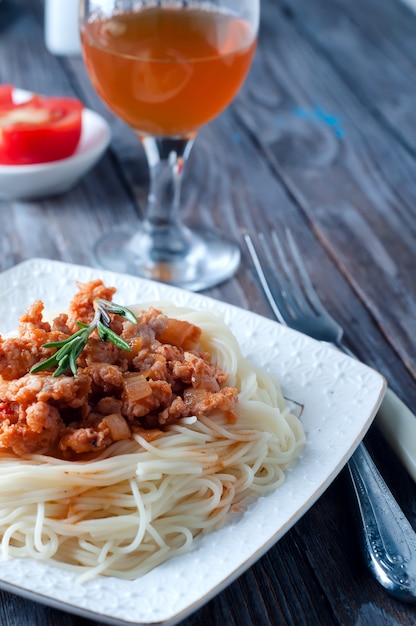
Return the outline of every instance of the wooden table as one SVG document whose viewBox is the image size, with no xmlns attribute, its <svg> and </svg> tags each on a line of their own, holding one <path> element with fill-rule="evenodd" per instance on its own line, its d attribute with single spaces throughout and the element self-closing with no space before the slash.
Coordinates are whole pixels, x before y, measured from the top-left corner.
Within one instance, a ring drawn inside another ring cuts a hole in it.
<svg viewBox="0 0 416 626">
<path fill-rule="evenodd" d="M 183 215 L 220 228 L 241 240 L 241 231 L 290 227 L 301 246 L 309 270 L 325 304 L 345 327 L 347 341 L 360 358 L 383 373 L 392 389 L 415 411 L 416 402 L 416 15 L 398 0 L 263 0 L 259 48 L 249 77 L 241 93 L 225 113 L 202 130 L 191 155 L 183 189 Z M 43 39 L 43 2 L 39 0 L 2 0 L 0 7 L 0 82 L 12 82 L 20 87 L 51 94 L 75 95 L 110 121 L 113 137 L 110 149 L 95 168 L 74 189 L 64 195 L 35 202 L 7 201 L 0 202 L 1 271 L 32 257 L 44 257 L 92 265 L 92 245 L 101 233 L 122 222 L 137 225 L 145 201 L 148 181 L 144 154 L 132 132 L 106 110 L 89 83 L 80 57 L 54 57 L 45 50 Z M 184 622 L 184 626 L 230 625 L 247 626 L 416 624 L 416 608 L 390 598 L 368 574 L 360 554 L 349 502 L 345 497 L 346 477 L 342 473 L 313 507 L 276 546 L 226 590 Z M 97 624 L 1 591 L 0 622 L 3 626 L 65 626 Z M 415 485 L 374 426 L 365 440 L 409 520 L 416 526 Z M 235 278 L 209 291 L 215 298 L 273 317 L 245 255 Z"/>
</svg>

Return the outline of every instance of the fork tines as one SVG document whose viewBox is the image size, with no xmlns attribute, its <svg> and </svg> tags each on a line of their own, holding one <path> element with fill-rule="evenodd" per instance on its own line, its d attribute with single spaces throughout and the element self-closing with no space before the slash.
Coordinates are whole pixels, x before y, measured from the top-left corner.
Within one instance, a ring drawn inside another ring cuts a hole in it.
<svg viewBox="0 0 416 626">
<path fill-rule="evenodd" d="M 255 238 L 246 232 L 244 238 L 258 277 L 268 301 L 277 319 L 290 327 L 321 340 L 337 342 L 341 331 L 340 327 L 330 315 L 321 302 L 312 284 L 299 250 L 289 229 L 285 229 L 285 238 L 279 239 L 276 231 L 272 231 L 269 237 L 259 232 Z"/>
</svg>

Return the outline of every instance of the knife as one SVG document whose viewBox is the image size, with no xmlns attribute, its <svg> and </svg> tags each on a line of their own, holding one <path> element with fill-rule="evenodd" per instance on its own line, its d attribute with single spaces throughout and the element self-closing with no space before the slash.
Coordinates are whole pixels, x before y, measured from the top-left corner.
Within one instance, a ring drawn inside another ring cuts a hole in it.
<svg viewBox="0 0 416 626">
<path fill-rule="evenodd" d="M 390 446 L 399 458 L 414 481 L 416 482 L 416 416 L 388 386 L 375 418 L 374 423 L 379 429 Z M 342 342 L 330 344 L 339 349 L 352 358 L 357 358 L 352 351 L 347 348 Z"/>
<path fill-rule="evenodd" d="M 393 450 L 400 459 L 412 478 L 416 483 L 416 416 L 411 411 L 391 389 L 387 389 L 374 422 Z"/>
</svg>

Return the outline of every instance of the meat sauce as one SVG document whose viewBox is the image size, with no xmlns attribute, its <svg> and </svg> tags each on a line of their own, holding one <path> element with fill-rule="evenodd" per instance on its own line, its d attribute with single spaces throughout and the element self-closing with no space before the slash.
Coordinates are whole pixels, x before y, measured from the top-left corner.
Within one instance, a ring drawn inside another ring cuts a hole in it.
<svg viewBox="0 0 416 626">
<path fill-rule="evenodd" d="M 104 342 L 94 332 L 77 361 L 77 372 L 54 377 L 52 369 L 31 374 L 31 369 L 51 356 L 55 349 L 44 347 L 44 344 L 63 340 L 78 330 L 77 322 L 90 323 L 94 315 L 93 301 L 97 298 L 111 300 L 115 291 L 97 280 L 78 285 L 78 291 L 71 302 L 67 313 L 60 314 L 51 324 L 43 319 L 44 304 L 40 301 L 33 303 L 20 319 L 17 338 L 0 338 L 0 448 L 11 450 L 16 454 L 41 453 L 72 460 L 88 457 L 104 450 L 114 442 L 131 438 L 134 432 L 148 433 L 150 439 L 169 425 L 187 417 L 200 417 L 215 411 L 223 412 L 232 421 L 236 421 L 237 389 L 226 385 L 227 373 L 211 362 L 210 354 L 202 350 L 199 344 L 202 329 L 185 321 L 169 318 L 154 307 L 142 312 L 136 325 L 117 315 L 111 315 L 111 328 L 130 344 L 130 352 L 108 342 Z"/>
</svg>

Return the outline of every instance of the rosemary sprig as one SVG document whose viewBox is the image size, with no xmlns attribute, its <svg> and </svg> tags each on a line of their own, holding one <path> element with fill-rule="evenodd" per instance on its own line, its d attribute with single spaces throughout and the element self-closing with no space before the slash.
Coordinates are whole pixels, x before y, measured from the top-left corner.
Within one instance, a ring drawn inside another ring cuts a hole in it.
<svg viewBox="0 0 416 626">
<path fill-rule="evenodd" d="M 36 373 L 53 367 L 57 367 L 52 376 L 57 377 L 65 373 L 70 369 L 75 376 L 77 369 L 76 361 L 85 347 L 92 332 L 96 329 L 101 340 L 104 341 L 110 341 L 120 348 L 128 351 L 132 349 L 129 344 L 110 328 L 111 319 L 110 313 L 119 315 L 136 325 L 137 319 L 133 312 L 126 308 L 118 304 L 102 299 L 95 299 L 94 304 L 95 315 L 91 323 L 87 324 L 80 322 L 76 324 L 81 328 L 69 337 L 61 341 L 46 343 L 41 347 L 48 348 L 57 348 L 57 351 L 49 358 L 31 369 L 31 373 Z"/>
</svg>

